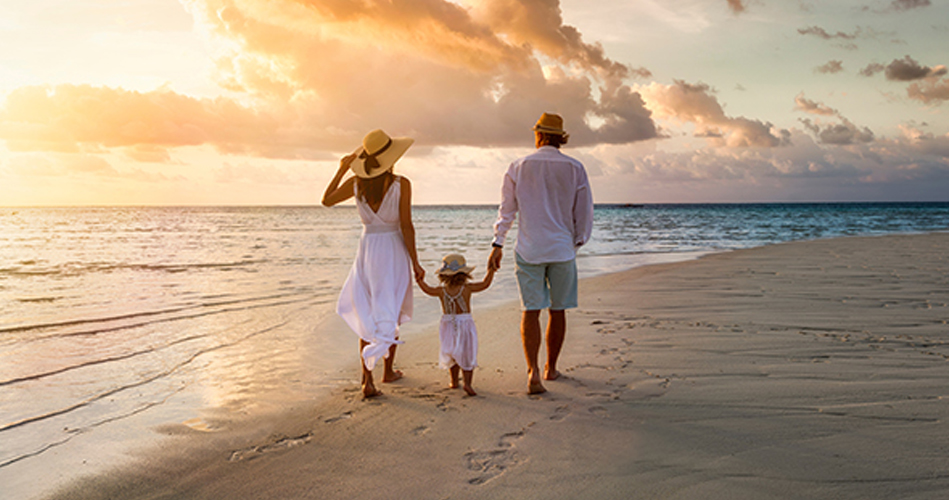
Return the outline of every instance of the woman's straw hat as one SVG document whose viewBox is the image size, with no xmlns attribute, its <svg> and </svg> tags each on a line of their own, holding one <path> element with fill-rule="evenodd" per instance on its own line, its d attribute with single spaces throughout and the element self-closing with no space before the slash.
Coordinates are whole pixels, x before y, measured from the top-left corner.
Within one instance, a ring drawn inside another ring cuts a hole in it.
<svg viewBox="0 0 949 500">
<path fill-rule="evenodd" d="M 367 134 L 364 138 L 362 144 L 355 152 L 357 156 L 351 165 L 351 169 L 357 177 L 365 179 L 373 178 L 381 175 L 392 168 L 396 162 L 407 150 L 413 144 L 414 139 L 404 137 L 400 138 L 391 138 L 383 131 L 377 129 Z"/>
<path fill-rule="evenodd" d="M 544 112 L 533 128 L 534 132 L 540 132 L 548 134 L 561 135 L 568 135 L 563 128 L 563 120 L 561 116 L 555 114 L 551 114 Z"/>
<path fill-rule="evenodd" d="M 442 258 L 442 267 L 437 272 L 438 275 L 443 276 L 449 276 L 460 273 L 470 274 L 470 272 L 476 267 L 472 266 L 467 266 L 464 256 L 457 254 L 450 254 Z"/>
</svg>

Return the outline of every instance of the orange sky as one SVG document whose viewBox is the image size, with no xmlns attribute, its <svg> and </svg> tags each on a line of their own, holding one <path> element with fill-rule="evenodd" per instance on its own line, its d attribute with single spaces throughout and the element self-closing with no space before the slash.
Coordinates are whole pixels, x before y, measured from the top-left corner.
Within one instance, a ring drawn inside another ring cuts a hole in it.
<svg viewBox="0 0 949 500">
<path fill-rule="evenodd" d="M 562 113 L 572 140 L 566 150 L 589 168 L 597 202 L 949 200 L 949 122 L 943 103 L 949 99 L 944 53 L 949 27 L 931 20 L 949 18 L 949 7 L 924 0 L 842 1 L 829 6 L 805 1 L 647 0 L 638 1 L 524 0 L 449 1 L 445 0 L 202 0 L 66 1 L 38 0 L 5 7 L 0 26 L 0 205 L 175 204 L 316 204 L 340 156 L 354 149 L 364 134 L 376 127 L 417 141 L 397 170 L 413 178 L 417 203 L 496 203 L 503 169 L 532 146 L 531 125 L 543 111 Z"/>
</svg>

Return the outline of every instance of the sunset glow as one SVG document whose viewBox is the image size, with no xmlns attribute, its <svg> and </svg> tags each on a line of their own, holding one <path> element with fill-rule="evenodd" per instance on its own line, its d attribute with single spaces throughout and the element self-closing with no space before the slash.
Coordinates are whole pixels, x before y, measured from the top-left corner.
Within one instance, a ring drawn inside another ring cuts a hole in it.
<svg viewBox="0 0 949 500">
<path fill-rule="evenodd" d="M 417 141 L 396 169 L 414 179 L 416 203 L 496 203 L 502 174 L 509 162 L 532 148 L 531 124 L 545 111 L 562 114 L 571 137 L 567 152 L 587 164 L 598 203 L 794 201 L 949 201 L 949 78 L 945 47 L 949 45 L 949 4 L 924 0 L 849 0 L 840 2 L 716 0 L 484 0 L 368 0 L 357 2 L 318 0 L 183 0 L 87 1 L 9 2 L 0 15 L 0 205 L 205 205 L 316 204 L 341 155 L 353 150 L 367 131 L 377 128 Z"/>
</svg>

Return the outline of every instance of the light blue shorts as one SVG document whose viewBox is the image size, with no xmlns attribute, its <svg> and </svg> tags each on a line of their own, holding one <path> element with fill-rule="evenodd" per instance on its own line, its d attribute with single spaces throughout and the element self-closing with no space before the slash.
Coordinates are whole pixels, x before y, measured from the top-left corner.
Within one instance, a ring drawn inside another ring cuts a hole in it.
<svg viewBox="0 0 949 500">
<path fill-rule="evenodd" d="M 533 264 L 525 262 L 520 256 L 515 253 L 516 269 L 516 277 L 520 293 L 522 308 L 527 311 L 547 309 L 562 310 L 578 307 L 578 284 L 577 269 L 575 259 L 564 262 Z"/>
</svg>

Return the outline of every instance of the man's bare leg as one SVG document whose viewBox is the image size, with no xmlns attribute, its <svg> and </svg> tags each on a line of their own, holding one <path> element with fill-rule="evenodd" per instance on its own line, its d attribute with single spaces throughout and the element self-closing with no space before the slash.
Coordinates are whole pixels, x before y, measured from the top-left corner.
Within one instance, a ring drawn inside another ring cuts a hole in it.
<svg viewBox="0 0 949 500">
<path fill-rule="evenodd" d="M 384 361 L 384 368 L 385 368 L 383 380 L 384 383 L 388 383 L 393 382 L 402 378 L 404 374 L 399 370 L 394 370 L 393 367 L 397 344 L 393 344 L 389 349 L 388 354 Z M 397 336 L 395 340 L 398 340 Z"/>
<path fill-rule="evenodd" d="M 362 369 L 362 379 L 361 383 L 362 387 L 362 391 L 365 398 L 370 398 L 381 395 L 381 391 L 377 390 L 374 384 L 372 372 L 368 370 L 362 357 L 362 351 L 368 343 L 360 338 L 359 343 L 359 356 Z"/>
<path fill-rule="evenodd" d="M 541 342 L 541 332 L 539 319 L 540 313 L 539 309 L 530 311 L 523 311 L 521 323 L 521 332 L 526 361 L 528 366 L 529 384 L 529 394 L 537 394 L 547 392 L 542 384 L 538 362 L 538 358 Z"/>
<path fill-rule="evenodd" d="M 561 376 L 560 372 L 556 368 L 557 363 L 565 338 L 566 327 L 565 310 L 549 310 L 549 318 L 546 335 L 547 357 L 547 362 L 545 366 L 544 380 L 555 380 Z"/>
</svg>

